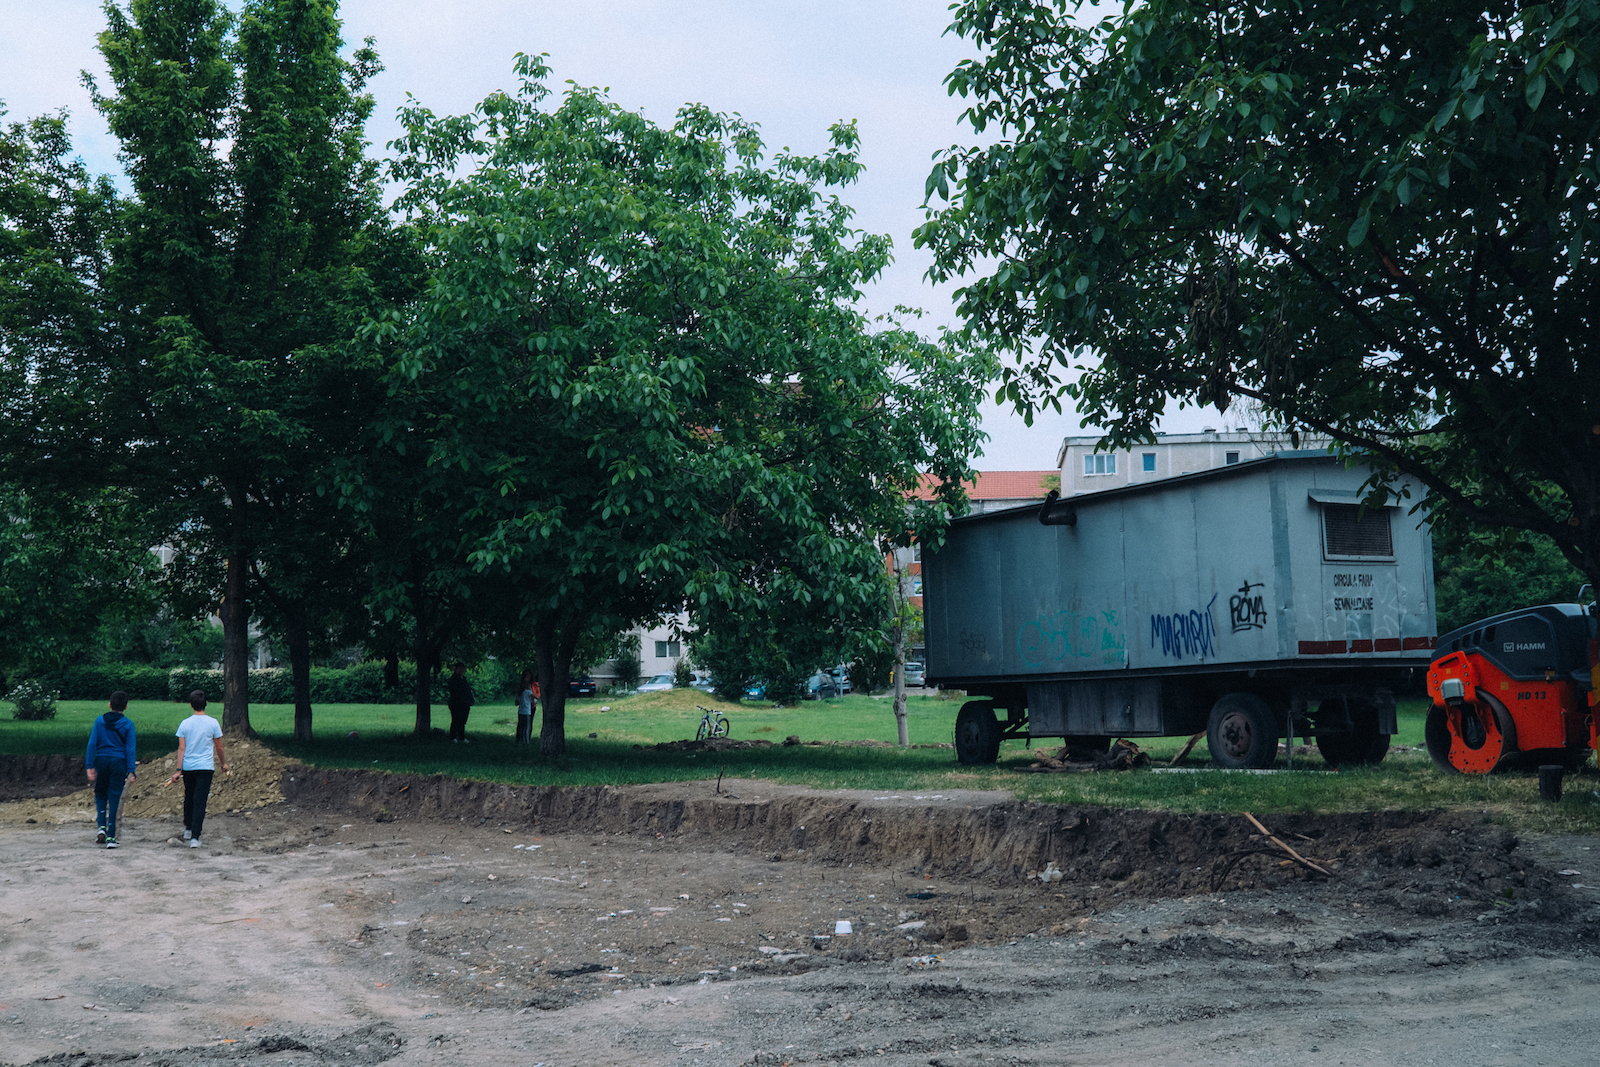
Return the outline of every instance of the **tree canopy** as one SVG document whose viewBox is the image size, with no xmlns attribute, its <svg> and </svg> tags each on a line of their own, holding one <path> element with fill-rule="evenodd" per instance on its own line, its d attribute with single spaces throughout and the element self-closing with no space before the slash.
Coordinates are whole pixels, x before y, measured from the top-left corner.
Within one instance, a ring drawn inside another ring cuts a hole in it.
<svg viewBox="0 0 1600 1067">
<path fill-rule="evenodd" d="M 726 629 L 776 611 L 817 612 L 840 631 L 882 611 L 883 539 L 935 532 L 945 505 L 957 505 L 977 438 L 976 398 L 991 368 L 986 354 L 930 343 L 901 328 L 872 329 L 856 306 L 860 288 L 888 261 L 889 241 L 850 228 L 851 211 L 834 192 L 859 173 L 854 127 L 834 126 L 832 150 L 819 156 L 765 153 L 754 125 L 698 106 L 685 107 L 669 129 L 619 107 L 594 90 L 574 87 L 550 107 L 543 59 L 522 56 L 518 91 L 489 97 L 469 116 L 442 118 L 410 108 L 397 173 L 409 186 L 400 203 L 424 237 L 432 277 L 425 299 L 372 329 L 372 341 L 391 356 L 396 392 L 414 397 L 414 427 L 434 468 L 451 487 L 474 564 L 515 592 L 514 611 L 535 635 L 545 707 L 540 746 L 547 755 L 564 751 L 564 698 L 574 649 L 599 626 L 617 629 L 681 609 Z M 942 499 L 907 514 L 906 493 L 926 469 L 942 483 Z"/>
<path fill-rule="evenodd" d="M 1027 411 L 1068 397 L 1119 446 L 1148 436 L 1169 400 L 1227 406 L 1253 400 L 1280 426 L 1317 431 L 1429 486 L 1426 503 L 1437 519 L 1544 534 L 1592 581 L 1600 583 L 1600 292 L 1600 172 L 1600 1 L 1570 0 L 1545 5 L 1441 0 L 1297 0 L 1281 4 L 1147 0 L 1093 25 L 1080 25 L 1069 0 L 970 0 L 955 7 L 952 29 L 983 49 L 948 76 L 949 90 L 971 100 L 965 119 L 994 143 L 944 152 L 928 180 L 929 197 L 943 201 L 916 236 L 935 255 L 935 278 L 964 277 L 959 306 L 970 324 L 1011 346 L 1003 392 Z"/>
<path fill-rule="evenodd" d="M 340 345 L 378 306 L 410 294 L 412 264 L 387 222 L 361 128 L 373 105 L 363 86 L 378 64 L 369 45 L 343 56 L 336 0 L 246 0 L 235 13 L 218 0 L 133 0 L 105 5 L 108 26 L 98 40 L 109 71 L 109 88 L 89 87 L 118 142 L 132 193 L 124 198 L 65 160 L 65 134 L 58 119 L 11 130 L 4 153 L 22 166 L 0 166 L 0 326 L 4 326 L 6 425 L 0 429 L 0 458 L 13 481 L 38 488 L 110 487 L 142 504 L 147 544 L 179 542 L 196 556 L 170 573 L 206 590 L 225 624 L 225 729 L 248 728 L 246 657 L 251 595 L 264 594 L 285 624 L 297 679 L 297 735 L 310 736 L 306 638 L 308 607 L 350 573 L 348 518 L 317 497 L 327 471 L 384 393 L 379 375 L 343 365 Z"/>
</svg>

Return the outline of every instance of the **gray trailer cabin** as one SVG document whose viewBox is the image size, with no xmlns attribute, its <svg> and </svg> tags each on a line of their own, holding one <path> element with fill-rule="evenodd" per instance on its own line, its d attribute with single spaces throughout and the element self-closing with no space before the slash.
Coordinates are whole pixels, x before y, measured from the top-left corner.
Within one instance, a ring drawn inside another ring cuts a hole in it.
<svg viewBox="0 0 1600 1067">
<path fill-rule="evenodd" d="M 962 762 L 993 762 L 1003 737 L 1062 737 L 1102 748 L 1112 736 L 1188 736 L 1206 730 L 1213 760 L 1224 766 L 1265 766 L 1275 758 L 1280 737 L 1314 735 L 1324 756 L 1337 766 L 1380 760 L 1396 727 L 1393 692 L 1429 665 L 1435 641 L 1431 538 L 1422 516 L 1408 513 L 1420 487 L 1398 483 L 1386 506 L 1365 506 L 1360 490 L 1370 471 L 1321 452 L 1290 452 L 1236 465 L 954 521 L 943 546 L 922 553 L 928 682 L 983 698 L 964 705 L 957 723 L 957 750 Z"/>
</svg>

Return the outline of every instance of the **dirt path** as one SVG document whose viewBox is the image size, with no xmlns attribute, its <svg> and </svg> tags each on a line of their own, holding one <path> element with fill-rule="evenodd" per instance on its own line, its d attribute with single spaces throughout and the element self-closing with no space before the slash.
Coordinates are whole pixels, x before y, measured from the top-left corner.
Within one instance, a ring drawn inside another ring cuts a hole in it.
<svg viewBox="0 0 1600 1067">
<path fill-rule="evenodd" d="M 596 791 L 521 791 L 451 782 L 324 775 L 309 783 L 302 770 L 283 804 L 211 817 L 203 851 L 171 846 L 172 818 L 134 816 L 116 853 L 92 847 L 89 822 L 19 819 L 12 804 L 0 816 L 0 1057 L 16 1065 L 46 1058 L 85 1067 L 144 1052 L 143 1060 L 179 1067 L 244 1060 L 298 1067 L 327 1063 L 576 1065 L 796 1063 L 973 1064 L 1580 1064 L 1594 1059 L 1600 901 L 1600 883 L 1600 840 L 1569 838 L 1525 842 L 1468 818 L 1278 818 L 1268 824 L 1338 871 L 1331 881 L 1280 866 L 1238 818 L 1044 809 L 989 794 L 820 793 L 756 782 L 702 783 Z"/>
</svg>

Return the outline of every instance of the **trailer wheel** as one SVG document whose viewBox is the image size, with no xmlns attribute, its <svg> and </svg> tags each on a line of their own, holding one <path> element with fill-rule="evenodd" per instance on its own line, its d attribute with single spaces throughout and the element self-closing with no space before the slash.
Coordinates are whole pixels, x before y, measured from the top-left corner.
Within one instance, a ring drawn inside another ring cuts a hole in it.
<svg viewBox="0 0 1600 1067">
<path fill-rule="evenodd" d="M 1515 724 L 1505 706 L 1493 696 L 1480 690 L 1477 702 L 1463 706 L 1458 710 L 1435 705 L 1430 708 L 1425 724 L 1425 743 L 1436 767 L 1445 774 L 1466 773 L 1483 774 L 1508 769 L 1518 752 Z"/>
<path fill-rule="evenodd" d="M 1387 755 L 1391 737 L 1379 732 L 1377 708 L 1366 702 L 1352 702 L 1347 709 L 1351 730 L 1316 734 L 1316 744 L 1319 752 L 1327 763 L 1336 768 L 1377 764 Z M 1322 708 L 1332 702 L 1326 701 L 1318 708 L 1318 722 L 1324 719 Z"/>
<path fill-rule="evenodd" d="M 1232 693 L 1224 696 L 1216 702 L 1210 714 L 1207 731 L 1208 746 L 1213 763 L 1225 769 L 1262 768 L 1269 766 L 1275 760 L 1279 730 L 1272 712 L 1264 700 L 1251 693 Z"/>
<path fill-rule="evenodd" d="M 959 763 L 965 765 L 991 764 L 996 762 L 1001 739 L 1001 732 L 992 703 L 987 701 L 970 701 L 963 704 L 957 716 L 954 741 Z"/>
</svg>

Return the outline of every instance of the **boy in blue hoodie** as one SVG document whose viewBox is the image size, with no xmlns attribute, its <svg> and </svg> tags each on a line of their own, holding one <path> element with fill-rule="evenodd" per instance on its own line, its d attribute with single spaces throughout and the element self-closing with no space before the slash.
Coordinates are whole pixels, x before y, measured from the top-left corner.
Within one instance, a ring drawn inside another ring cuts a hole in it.
<svg viewBox="0 0 1600 1067">
<path fill-rule="evenodd" d="M 124 784 L 136 779 L 136 733 L 133 723 L 124 714 L 128 700 L 127 694 L 120 690 L 111 694 L 108 712 L 98 717 L 93 724 L 85 755 L 88 781 L 94 785 L 97 817 L 97 843 L 103 843 L 107 849 L 118 849 L 116 821 Z"/>
</svg>

